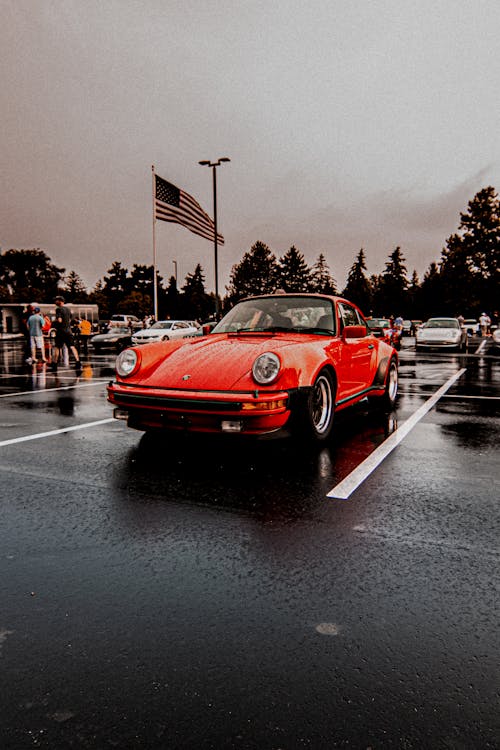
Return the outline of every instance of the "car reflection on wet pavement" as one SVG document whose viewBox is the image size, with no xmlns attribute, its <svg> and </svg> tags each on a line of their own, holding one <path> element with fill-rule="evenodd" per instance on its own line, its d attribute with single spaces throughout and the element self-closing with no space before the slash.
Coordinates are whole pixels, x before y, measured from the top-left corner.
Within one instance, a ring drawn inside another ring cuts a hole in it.
<svg viewBox="0 0 500 750">
<path fill-rule="evenodd" d="M 24 369 L 16 346 L 0 344 L 0 464 L 2 472 L 0 657 L 5 688 L 0 735 L 3 747 L 236 748 L 477 748 L 498 747 L 500 724 L 498 705 L 498 623 L 500 524 L 498 473 L 500 359 L 492 355 L 415 353 L 411 339 L 403 339 L 400 373 L 400 397 L 393 413 L 373 412 L 362 403 L 337 415 L 333 438 L 320 450 L 305 451 L 291 442 L 152 438 L 112 420 L 104 386 L 112 376 L 113 356 L 93 357 L 87 364 L 87 378 L 62 367 L 57 375 Z M 466 372 L 347 500 L 328 500 L 326 494 L 378 448 L 462 367 Z"/>
</svg>

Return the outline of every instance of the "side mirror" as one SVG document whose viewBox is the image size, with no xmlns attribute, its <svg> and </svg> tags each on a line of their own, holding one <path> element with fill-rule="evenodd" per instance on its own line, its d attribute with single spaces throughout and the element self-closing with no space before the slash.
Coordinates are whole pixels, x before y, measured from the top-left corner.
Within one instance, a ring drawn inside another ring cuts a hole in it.
<svg viewBox="0 0 500 750">
<path fill-rule="evenodd" d="M 350 325 L 344 327 L 342 334 L 342 340 L 361 338 L 367 335 L 366 327 L 361 325 Z"/>
<path fill-rule="evenodd" d="M 202 326 L 202 333 L 203 335 L 207 335 L 211 332 L 211 328 L 212 328 L 210 324 L 206 324 Z"/>
</svg>

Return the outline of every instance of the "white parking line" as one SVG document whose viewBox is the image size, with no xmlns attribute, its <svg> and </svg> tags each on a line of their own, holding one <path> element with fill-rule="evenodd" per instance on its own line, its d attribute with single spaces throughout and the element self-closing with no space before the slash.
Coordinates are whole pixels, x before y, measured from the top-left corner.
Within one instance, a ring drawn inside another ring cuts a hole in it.
<svg viewBox="0 0 500 750">
<path fill-rule="evenodd" d="M 115 421 L 113 417 L 96 421 L 63 428 L 44 432 L 11 439 L 2 441 L 0 441 L 0 447 L 2 447 L 28 441 L 52 436 L 69 432 L 93 427 L 109 423 Z"/>
<path fill-rule="evenodd" d="M 485 348 L 487 341 L 487 339 L 484 339 L 474 353 L 475 354 L 481 353 L 484 348 Z"/>
<path fill-rule="evenodd" d="M 102 385 L 108 383 L 109 379 L 99 381 L 93 381 L 90 383 L 84 383 L 74 384 L 66 386 L 61 386 L 53 388 L 43 388 L 26 391 L 16 392 L 4 394 L 0 394 L 0 398 L 4 398 L 13 397 L 24 395 L 31 395 L 44 393 L 48 393 L 54 391 L 68 390 L 78 388 L 88 387 L 96 385 Z"/>
<path fill-rule="evenodd" d="M 437 402 L 455 382 L 462 376 L 467 368 L 463 368 L 456 373 L 440 388 L 409 418 L 344 479 L 328 493 L 327 497 L 338 499 L 347 499 L 365 480 L 406 436 L 413 428 Z"/>
</svg>

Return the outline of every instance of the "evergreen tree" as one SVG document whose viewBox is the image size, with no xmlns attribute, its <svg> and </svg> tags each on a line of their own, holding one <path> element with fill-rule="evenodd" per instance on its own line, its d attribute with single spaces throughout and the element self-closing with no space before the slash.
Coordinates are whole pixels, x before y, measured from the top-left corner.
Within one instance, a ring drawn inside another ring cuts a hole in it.
<svg viewBox="0 0 500 750">
<path fill-rule="evenodd" d="M 421 312 L 422 319 L 426 319 L 430 317 L 442 315 L 442 280 L 437 263 L 432 262 L 425 274 L 418 295 L 418 307 Z"/>
<path fill-rule="evenodd" d="M 370 314 L 376 317 L 387 317 L 388 313 L 384 308 L 385 301 L 384 303 L 382 292 L 382 287 L 383 283 L 381 274 L 372 274 L 370 277 L 371 301 Z"/>
<path fill-rule="evenodd" d="M 183 293 L 180 302 L 181 303 L 182 317 L 188 319 L 195 319 L 201 321 L 207 318 L 209 314 L 211 303 L 209 295 L 205 291 L 205 279 L 201 265 L 197 264 L 194 272 L 186 276 L 184 286 L 181 288 Z"/>
<path fill-rule="evenodd" d="M 126 313 L 134 315 L 141 319 L 150 314 L 152 310 L 153 304 L 152 298 L 150 295 L 138 290 L 132 290 L 116 304 L 115 312 L 120 313 Z"/>
<path fill-rule="evenodd" d="M 254 295 L 272 293 L 278 286 L 278 264 L 276 258 L 267 245 L 258 240 L 243 257 L 242 261 L 232 267 L 228 292 L 231 305 L 245 297 Z"/>
<path fill-rule="evenodd" d="M 122 267 L 121 261 L 114 261 L 110 269 L 108 269 L 108 275 L 104 277 L 104 282 L 102 288 L 102 293 L 107 297 L 108 308 L 112 314 L 117 311 L 118 306 L 125 296 L 129 293 L 130 289 L 128 272 L 128 268 Z"/>
<path fill-rule="evenodd" d="M 416 320 L 421 319 L 421 313 L 418 307 L 418 300 L 420 288 L 420 281 L 416 270 L 414 269 L 408 289 L 408 307 L 407 311 L 409 320 L 410 319 Z"/>
<path fill-rule="evenodd" d="M 302 253 L 300 253 L 294 245 L 278 260 L 278 286 L 288 292 L 305 292 L 309 291 L 311 280 L 311 270 L 307 264 Z"/>
<path fill-rule="evenodd" d="M 67 276 L 65 280 L 66 284 L 63 293 L 68 301 L 76 303 L 84 303 L 88 301 L 88 295 L 84 284 L 79 275 L 75 271 L 71 271 Z"/>
<path fill-rule="evenodd" d="M 134 264 L 127 283 L 130 290 L 140 292 L 144 294 L 148 294 L 153 298 L 153 289 L 154 269 L 153 265 L 148 266 L 143 264 Z M 157 283 L 158 289 L 163 280 L 157 273 Z"/>
<path fill-rule="evenodd" d="M 102 280 L 98 280 L 93 290 L 89 295 L 89 302 L 98 305 L 100 318 L 105 320 L 110 318 L 111 314 L 108 297 L 104 291 L 104 285 Z"/>
<path fill-rule="evenodd" d="M 38 249 L 11 249 L 0 255 L 0 285 L 4 290 L 5 297 L 13 302 L 33 300 L 40 301 L 46 300 L 51 302 L 60 291 L 59 286 L 64 274 L 65 270 L 54 265 L 45 251 Z"/>
<path fill-rule="evenodd" d="M 389 256 L 389 260 L 386 264 L 386 267 L 381 279 L 379 303 L 387 310 L 389 315 L 407 317 L 408 309 L 408 299 L 407 290 L 409 285 L 406 275 L 407 270 L 404 264 L 405 260 L 398 245 Z"/>
<path fill-rule="evenodd" d="M 366 311 L 366 315 L 371 308 L 371 298 L 372 298 L 370 282 L 366 275 L 366 263 L 364 250 L 361 248 L 348 274 L 347 283 L 342 293 L 342 295 L 352 302 L 359 306 L 362 311 Z"/>
<path fill-rule="evenodd" d="M 337 295 L 336 281 L 331 275 L 325 256 L 321 253 L 318 258 L 312 269 L 310 285 L 310 291 L 313 292 L 322 294 Z"/>
<path fill-rule="evenodd" d="M 445 248 L 443 248 L 439 270 L 440 274 L 440 294 L 442 306 L 442 314 L 454 316 L 460 313 L 464 306 L 469 313 L 477 312 L 481 302 L 480 298 L 482 275 L 473 270 L 473 262 L 459 234 L 453 234 L 447 239 Z"/>
<path fill-rule="evenodd" d="M 458 233 L 451 235 L 446 242 L 446 248 L 442 250 L 441 271 L 446 303 L 456 308 L 465 307 L 469 314 L 477 314 L 481 312 L 480 308 L 491 311 L 497 308 L 500 291 L 500 202 L 494 188 L 490 186 L 480 190 L 468 204 L 468 211 L 460 214 L 461 219 Z"/>
</svg>

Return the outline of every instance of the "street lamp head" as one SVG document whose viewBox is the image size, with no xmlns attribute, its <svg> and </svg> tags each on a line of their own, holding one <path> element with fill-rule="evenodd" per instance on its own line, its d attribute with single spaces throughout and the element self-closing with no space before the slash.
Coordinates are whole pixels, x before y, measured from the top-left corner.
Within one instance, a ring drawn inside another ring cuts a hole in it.
<svg viewBox="0 0 500 750">
<path fill-rule="evenodd" d="M 210 165 L 210 161 L 206 160 L 201 161 L 197 162 L 201 165 Z"/>
<path fill-rule="evenodd" d="M 219 162 L 230 162 L 230 158 L 225 157 L 221 157 L 220 159 L 219 157 Z"/>
</svg>

